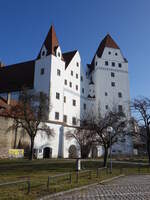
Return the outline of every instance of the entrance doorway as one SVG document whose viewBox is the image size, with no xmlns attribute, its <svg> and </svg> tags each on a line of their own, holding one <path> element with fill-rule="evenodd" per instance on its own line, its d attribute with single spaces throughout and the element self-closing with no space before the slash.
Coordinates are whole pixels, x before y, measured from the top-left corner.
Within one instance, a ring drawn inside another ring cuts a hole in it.
<svg viewBox="0 0 150 200">
<path fill-rule="evenodd" d="M 48 147 L 45 147 L 43 151 L 43 158 L 47 159 L 48 158 L 52 158 L 52 148 Z"/>
<path fill-rule="evenodd" d="M 77 149 L 75 145 L 71 145 L 69 148 L 68 153 L 69 151 L 69 158 L 77 158 Z"/>
</svg>

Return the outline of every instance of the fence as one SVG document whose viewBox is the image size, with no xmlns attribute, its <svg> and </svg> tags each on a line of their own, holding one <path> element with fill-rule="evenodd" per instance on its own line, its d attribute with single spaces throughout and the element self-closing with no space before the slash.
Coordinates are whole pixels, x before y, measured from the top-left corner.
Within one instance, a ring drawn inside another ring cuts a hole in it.
<svg viewBox="0 0 150 200">
<path fill-rule="evenodd" d="M 49 189 L 56 185 L 64 184 L 66 180 L 68 184 L 77 184 L 79 183 L 81 179 L 85 178 L 87 181 L 87 179 L 92 180 L 90 179 L 95 179 L 95 181 L 102 177 L 103 174 L 106 177 L 109 173 L 109 169 L 108 167 L 104 167 L 102 168 L 98 168 L 94 170 L 84 170 L 82 171 L 65 173 L 52 176 L 48 176 L 46 183 L 47 189 L 49 192 Z M 129 175 L 130 174 L 137 174 L 150 173 L 150 166 L 148 165 L 137 165 L 137 167 L 127 167 L 121 168 L 123 167 L 113 169 L 113 175 L 115 174 L 115 170 L 117 171 L 118 175 L 121 174 Z M 27 178 L 22 180 L 4 183 L 0 183 L 0 187 L 6 187 L 4 186 L 23 184 L 23 183 L 27 184 L 27 193 L 28 195 L 31 191 L 31 181 L 29 177 L 25 177 Z M 22 178 L 24 177 L 19 177 Z M 103 173 L 104 172 L 106 173 Z M 45 186 L 45 183 L 44 184 Z"/>
<path fill-rule="evenodd" d="M 76 174 L 76 182 L 78 183 L 79 182 L 79 178 L 82 176 L 83 177 L 85 177 L 85 174 L 87 176 L 88 174 L 88 178 L 91 179 L 92 179 L 92 170 L 84 170 L 82 171 L 77 171 Z"/>
<path fill-rule="evenodd" d="M 102 167 L 104 168 L 97 168 L 97 178 L 100 178 L 100 172 L 106 170 L 106 174 L 108 174 L 108 168 L 106 167 Z"/>
<path fill-rule="evenodd" d="M 13 181 L 13 182 L 2 183 L 1 182 L 0 187 L 11 185 L 15 185 L 25 183 L 27 184 L 27 194 L 29 194 L 31 190 L 31 184 L 30 179 L 26 179 L 28 180 Z"/>
<path fill-rule="evenodd" d="M 66 177 L 65 181 L 66 180 L 68 180 L 71 185 L 72 181 L 72 173 L 62 173 L 64 174 L 60 174 L 53 176 L 48 176 L 47 184 L 47 188 L 49 191 L 50 181 L 54 184 L 54 182 L 56 182 L 58 178 L 62 177 Z"/>
</svg>

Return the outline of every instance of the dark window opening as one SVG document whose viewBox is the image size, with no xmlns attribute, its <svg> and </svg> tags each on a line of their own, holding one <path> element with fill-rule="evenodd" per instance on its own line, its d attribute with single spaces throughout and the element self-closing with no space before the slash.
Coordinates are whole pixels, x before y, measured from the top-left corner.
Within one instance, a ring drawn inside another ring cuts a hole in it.
<svg viewBox="0 0 150 200">
<path fill-rule="evenodd" d="M 56 92 L 56 99 L 60 99 L 60 94 Z"/>
<path fill-rule="evenodd" d="M 43 75 L 44 73 L 44 68 L 41 68 L 40 74 Z"/>
<path fill-rule="evenodd" d="M 55 112 L 55 119 L 58 120 L 59 120 L 59 112 Z"/>
</svg>

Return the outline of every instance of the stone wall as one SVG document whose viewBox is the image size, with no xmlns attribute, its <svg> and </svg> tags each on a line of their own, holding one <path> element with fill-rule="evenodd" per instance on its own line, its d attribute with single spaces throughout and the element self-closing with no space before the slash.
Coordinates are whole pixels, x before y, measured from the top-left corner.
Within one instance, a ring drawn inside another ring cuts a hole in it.
<svg viewBox="0 0 150 200">
<path fill-rule="evenodd" d="M 14 148 L 15 134 L 15 130 L 10 129 L 13 123 L 13 119 L 0 116 L 0 158 L 7 158 L 9 157 L 8 153 L 9 149 L 13 149 Z M 25 148 L 27 151 L 27 147 L 29 150 L 29 138 L 22 129 L 21 129 L 17 131 L 17 137 L 16 144 L 16 148 Z"/>
</svg>

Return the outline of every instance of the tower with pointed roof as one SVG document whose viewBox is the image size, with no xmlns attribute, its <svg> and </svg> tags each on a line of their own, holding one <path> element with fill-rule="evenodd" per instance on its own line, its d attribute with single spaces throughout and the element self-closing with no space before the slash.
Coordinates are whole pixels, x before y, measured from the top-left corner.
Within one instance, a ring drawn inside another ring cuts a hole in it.
<svg viewBox="0 0 150 200">
<path fill-rule="evenodd" d="M 91 64 L 87 64 L 89 78 L 93 80 L 93 82 L 95 90 L 95 106 L 94 108 L 97 113 L 101 110 L 101 114 L 105 114 L 108 111 L 114 108 L 119 110 L 120 111 L 124 111 L 127 117 L 130 118 L 130 110 L 129 103 L 130 99 L 129 90 L 128 67 L 128 62 L 124 57 L 119 47 L 109 34 L 107 34 L 100 44 L 92 60 Z M 132 150 L 132 143 L 130 139 L 128 139 L 125 143 L 117 146 L 117 149 L 115 146 L 113 151 L 125 153 L 130 153 Z M 91 87 L 90 84 L 89 82 L 89 87 Z"/>
</svg>

